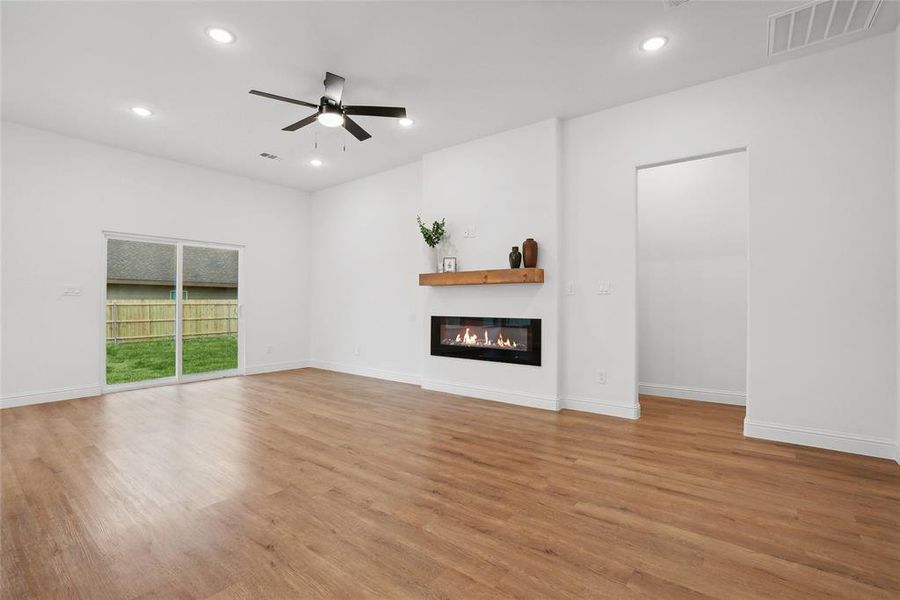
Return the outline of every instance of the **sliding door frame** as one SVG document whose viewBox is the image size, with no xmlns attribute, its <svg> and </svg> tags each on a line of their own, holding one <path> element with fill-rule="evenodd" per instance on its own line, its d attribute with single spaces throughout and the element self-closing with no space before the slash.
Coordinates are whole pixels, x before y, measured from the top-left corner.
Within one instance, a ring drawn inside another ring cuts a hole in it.
<svg viewBox="0 0 900 600">
<path fill-rule="evenodd" d="M 213 242 L 180 238 L 109 231 L 103 231 L 102 272 L 107 273 L 108 241 L 112 239 L 174 245 L 176 249 L 175 305 L 174 328 L 175 350 L 175 376 L 118 384 L 107 384 L 106 323 L 106 292 L 104 288 L 101 310 L 103 324 L 101 337 L 102 353 L 101 369 L 102 393 L 108 393 L 236 376 L 246 375 L 245 358 L 245 328 L 243 320 L 242 295 L 244 276 L 243 245 Z M 237 352 L 237 367 L 233 369 L 191 374 L 183 374 L 183 259 L 185 246 L 236 251 L 238 255 L 237 326 L 238 347 Z"/>
</svg>

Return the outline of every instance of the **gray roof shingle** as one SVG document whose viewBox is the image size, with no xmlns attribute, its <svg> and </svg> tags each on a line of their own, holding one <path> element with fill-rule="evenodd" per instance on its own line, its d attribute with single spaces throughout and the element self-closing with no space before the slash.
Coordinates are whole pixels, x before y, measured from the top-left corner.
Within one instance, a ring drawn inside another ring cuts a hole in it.
<svg viewBox="0 0 900 600">
<path fill-rule="evenodd" d="M 174 285 L 176 270 L 176 250 L 174 245 L 127 240 L 109 239 L 107 250 L 107 280 L 141 281 L 166 283 Z M 236 287 L 238 280 L 238 252 L 234 250 L 186 246 L 184 248 L 184 285 L 196 285 Z"/>
</svg>

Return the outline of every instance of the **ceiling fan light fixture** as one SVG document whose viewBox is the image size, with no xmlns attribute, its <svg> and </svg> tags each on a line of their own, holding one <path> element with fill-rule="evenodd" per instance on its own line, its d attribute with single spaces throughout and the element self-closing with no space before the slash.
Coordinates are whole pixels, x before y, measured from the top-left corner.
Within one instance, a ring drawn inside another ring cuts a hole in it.
<svg viewBox="0 0 900 600">
<path fill-rule="evenodd" d="M 328 110 L 324 110 L 318 114 L 317 119 L 322 126 L 331 127 L 341 127 L 344 123 L 344 117 L 340 112 Z"/>
<path fill-rule="evenodd" d="M 659 50 L 665 46 L 668 42 L 668 38 L 663 36 L 655 36 L 647 39 L 642 42 L 640 46 L 643 51 L 650 52 L 654 52 Z"/>
<path fill-rule="evenodd" d="M 223 28 L 217 27 L 208 27 L 206 31 L 207 36 L 218 43 L 223 44 L 231 44 L 236 40 L 236 36 L 231 32 Z"/>
</svg>

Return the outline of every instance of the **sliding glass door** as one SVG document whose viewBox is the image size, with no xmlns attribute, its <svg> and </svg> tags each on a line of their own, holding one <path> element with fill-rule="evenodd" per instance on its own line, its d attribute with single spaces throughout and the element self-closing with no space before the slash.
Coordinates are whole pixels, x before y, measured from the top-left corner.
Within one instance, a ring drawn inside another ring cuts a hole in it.
<svg viewBox="0 0 900 600">
<path fill-rule="evenodd" d="M 104 309 L 105 321 L 105 382 L 107 386 L 130 386 L 153 385 L 239 374 L 242 365 L 239 340 L 240 334 L 239 279 L 240 249 L 221 245 L 107 234 L 106 245 L 107 286 Z"/>
</svg>

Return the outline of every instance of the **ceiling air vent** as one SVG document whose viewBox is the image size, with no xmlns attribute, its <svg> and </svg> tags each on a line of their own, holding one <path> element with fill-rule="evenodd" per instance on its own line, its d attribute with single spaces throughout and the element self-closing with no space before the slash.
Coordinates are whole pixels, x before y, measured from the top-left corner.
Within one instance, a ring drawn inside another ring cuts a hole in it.
<svg viewBox="0 0 900 600">
<path fill-rule="evenodd" d="M 259 155 L 260 156 L 268 159 L 275 160 L 280 160 L 280 157 L 270 153 L 264 152 Z"/>
<path fill-rule="evenodd" d="M 768 55 L 773 56 L 809 46 L 845 35 L 870 29 L 875 19 L 882 0 L 815 0 L 793 9 L 769 16 L 769 26 Z"/>
<path fill-rule="evenodd" d="M 691 0 L 663 0 L 663 3 L 666 9 L 667 10 L 679 7 L 680 6 L 689 2 Z"/>
</svg>

